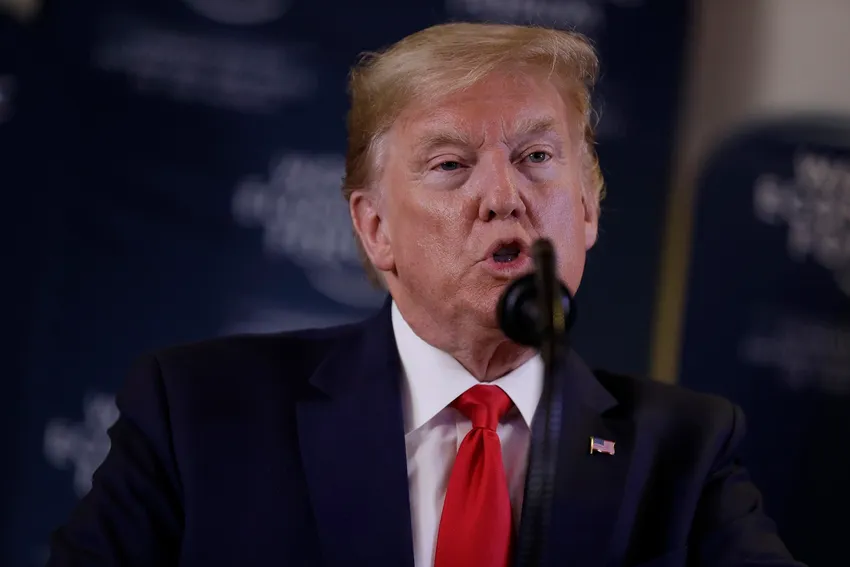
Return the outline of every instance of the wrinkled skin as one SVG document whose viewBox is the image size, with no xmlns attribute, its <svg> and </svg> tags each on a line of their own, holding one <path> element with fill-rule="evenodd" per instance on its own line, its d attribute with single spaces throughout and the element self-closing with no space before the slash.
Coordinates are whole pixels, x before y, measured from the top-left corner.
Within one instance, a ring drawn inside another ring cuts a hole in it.
<svg viewBox="0 0 850 567">
<path fill-rule="evenodd" d="M 494 74 L 472 87 L 429 104 L 416 104 L 405 109 L 384 139 L 381 173 L 375 187 L 355 191 L 350 202 L 355 228 L 373 265 L 384 275 L 389 290 L 406 321 L 423 340 L 451 354 L 480 380 L 494 380 L 527 360 L 533 353 L 507 340 L 498 328 L 495 312 L 499 297 L 510 280 L 532 269 L 529 257 L 520 258 L 513 269 L 500 266 L 494 269 L 490 248 L 501 239 L 520 241 L 528 245 L 539 237 L 549 238 L 555 246 L 560 277 L 572 291 L 577 290 L 583 274 L 586 254 L 597 237 L 597 207 L 586 206 L 582 191 L 581 143 L 573 112 L 550 81 L 525 74 Z"/>
</svg>

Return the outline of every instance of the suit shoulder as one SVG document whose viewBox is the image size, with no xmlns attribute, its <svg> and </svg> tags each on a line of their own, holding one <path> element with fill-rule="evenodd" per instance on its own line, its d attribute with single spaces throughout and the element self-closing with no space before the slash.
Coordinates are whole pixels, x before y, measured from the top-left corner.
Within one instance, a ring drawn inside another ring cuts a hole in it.
<svg viewBox="0 0 850 567">
<path fill-rule="evenodd" d="M 690 410 L 701 408 L 712 410 L 727 408 L 732 403 L 718 395 L 699 392 L 681 386 L 665 383 L 647 378 L 642 378 L 600 370 L 595 370 L 594 374 L 603 386 L 622 404 L 634 407 L 645 405 L 656 407 L 679 408 Z"/>
<path fill-rule="evenodd" d="M 221 337 L 175 345 L 152 351 L 142 358 L 157 365 L 164 377 L 197 376 L 230 376 L 244 378 L 253 375 L 279 372 L 285 369 L 288 375 L 310 373 L 334 346 L 357 332 L 359 324 L 319 329 L 312 329 L 270 334 L 246 334 Z"/>
<path fill-rule="evenodd" d="M 668 423 L 672 422 L 682 427 L 690 427 L 698 429 L 725 430 L 732 424 L 737 410 L 733 404 L 725 398 L 717 395 L 699 392 L 676 385 L 664 383 L 647 378 L 641 378 L 598 370 L 594 372 L 601 384 L 626 408 L 638 419 Z"/>
</svg>

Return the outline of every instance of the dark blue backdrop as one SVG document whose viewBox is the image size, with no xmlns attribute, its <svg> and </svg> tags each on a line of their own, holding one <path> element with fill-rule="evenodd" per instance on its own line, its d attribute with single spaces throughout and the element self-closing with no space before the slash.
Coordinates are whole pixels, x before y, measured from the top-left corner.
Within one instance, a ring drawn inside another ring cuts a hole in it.
<svg viewBox="0 0 850 567">
<path fill-rule="evenodd" d="M 706 167 L 700 182 L 681 373 L 683 385 L 724 395 L 744 407 L 750 428 L 743 454 L 756 482 L 763 490 L 768 511 L 775 518 L 792 553 L 812 567 L 846 564 L 846 535 L 850 527 L 850 460 L 845 445 L 850 436 L 850 124 L 834 120 L 795 120 L 748 128 L 719 148 Z"/>
<path fill-rule="evenodd" d="M 450 19 L 481 19 L 575 26 L 595 39 L 605 67 L 596 102 L 602 113 L 599 149 L 610 192 L 604 207 L 601 236 L 580 295 L 582 317 L 576 330 L 579 348 L 591 362 L 638 373 L 646 372 L 657 257 L 686 16 L 684 2 L 628 0 L 489 0 L 317 2 L 298 0 L 51 0 L 36 23 L 24 26 L 1 20 L 0 74 L 17 82 L 11 118 L 0 124 L 3 194 L 12 250 L 8 256 L 11 364 L 2 405 L 5 456 L 0 484 L 2 503 L 0 554 L 10 564 L 35 565 L 43 561 L 48 531 L 65 519 L 109 447 L 104 431 L 116 417 L 112 399 L 133 357 L 150 348 L 228 333 L 333 324 L 367 316 L 382 298 L 368 287 L 356 260 L 345 205 L 338 191 L 344 150 L 345 74 L 360 51 L 379 48 L 425 26 Z"/>
</svg>

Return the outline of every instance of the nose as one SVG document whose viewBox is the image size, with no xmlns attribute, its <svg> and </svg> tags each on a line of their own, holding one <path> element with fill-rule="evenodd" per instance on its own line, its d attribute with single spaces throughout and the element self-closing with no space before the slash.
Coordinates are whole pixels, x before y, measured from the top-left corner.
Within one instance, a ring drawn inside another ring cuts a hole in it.
<svg viewBox="0 0 850 567">
<path fill-rule="evenodd" d="M 483 221 L 502 220 L 512 218 L 521 218 L 526 212 L 526 206 L 523 200 L 517 184 L 517 180 L 513 177 L 512 165 L 508 164 L 507 166 L 498 166 L 493 168 L 490 173 L 482 181 L 482 196 L 479 208 L 479 218 Z"/>
</svg>

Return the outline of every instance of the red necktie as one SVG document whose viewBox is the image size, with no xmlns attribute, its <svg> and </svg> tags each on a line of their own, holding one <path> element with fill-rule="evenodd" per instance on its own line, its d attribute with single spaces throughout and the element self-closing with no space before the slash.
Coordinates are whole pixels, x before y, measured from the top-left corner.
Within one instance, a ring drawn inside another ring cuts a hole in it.
<svg viewBox="0 0 850 567">
<path fill-rule="evenodd" d="M 498 386 L 476 385 L 452 402 L 452 406 L 472 421 L 472 429 L 462 441 L 450 476 L 439 528 L 435 557 L 435 567 L 509 567 L 513 534 L 511 505 L 499 438 L 496 431 L 499 421 L 513 405 L 508 395 Z"/>
</svg>

